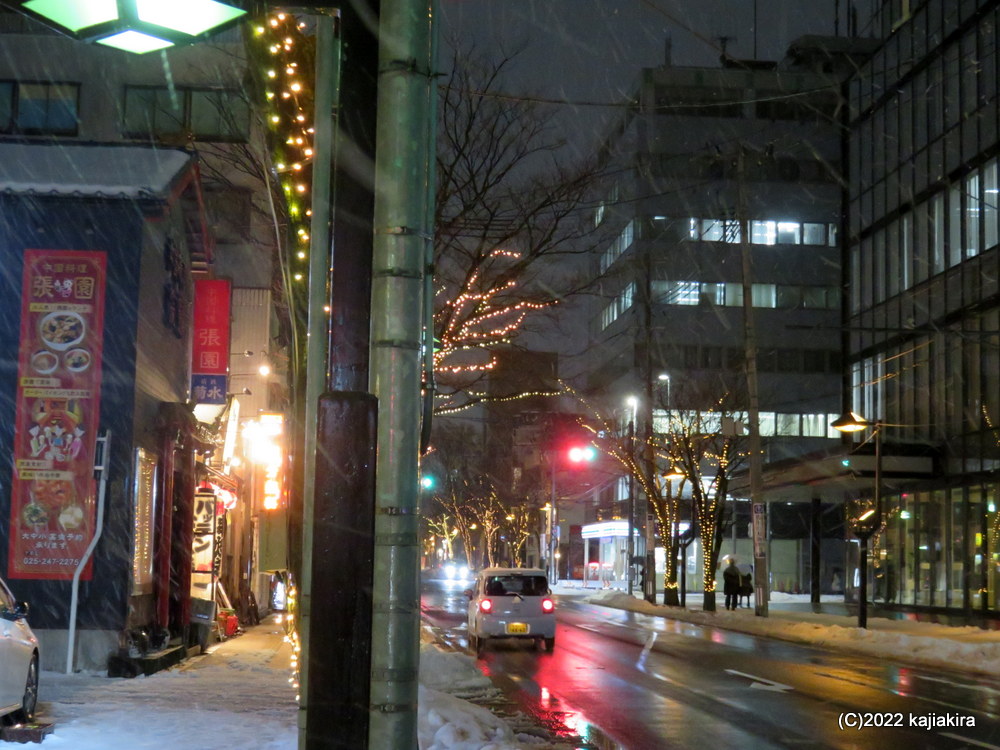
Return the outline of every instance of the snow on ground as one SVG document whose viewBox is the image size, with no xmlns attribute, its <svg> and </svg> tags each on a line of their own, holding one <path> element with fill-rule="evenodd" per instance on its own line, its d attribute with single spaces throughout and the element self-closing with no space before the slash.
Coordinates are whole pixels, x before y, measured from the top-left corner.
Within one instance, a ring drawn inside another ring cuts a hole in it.
<svg viewBox="0 0 1000 750">
<path fill-rule="evenodd" d="M 55 731 L 43 741 L 48 750 L 106 750 L 110 747 L 157 750 L 172 746 L 200 750 L 223 746 L 273 750 L 297 749 L 297 709 L 289 664 L 290 647 L 284 641 L 280 626 L 270 622 L 217 646 L 211 655 L 193 659 L 171 670 L 133 679 L 109 679 L 101 673 L 42 673 L 39 721 L 55 723 Z M 1000 673 L 1000 632 L 870 617 L 868 630 L 857 629 L 855 617 L 780 610 L 781 602 L 802 598 L 773 594 L 768 618 L 755 617 L 753 610 L 703 612 L 699 597 L 689 595 L 688 609 L 658 607 L 617 591 L 598 591 L 562 586 L 555 590 L 559 595 L 580 597 L 592 604 L 621 608 L 652 616 L 667 616 L 697 625 L 712 625 L 747 633 L 785 639 L 911 663 L 994 674 Z M 421 650 L 418 730 L 420 750 L 558 750 L 566 745 L 553 745 L 519 729 L 468 699 L 486 699 L 498 693 L 470 656 L 423 643 Z"/>
<path fill-rule="evenodd" d="M 654 605 L 619 591 L 610 590 L 590 592 L 577 590 L 588 602 L 651 615 L 664 616 L 698 625 L 711 625 L 750 634 L 778 638 L 913 664 L 995 675 L 1000 674 L 1000 632 L 970 626 L 958 627 L 906 619 L 894 620 L 869 616 L 867 629 L 858 628 L 856 617 L 769 608 L 769 617 L 757 617 L 752 607 L 726 611 L 719 596 L 719 610 L 711 612 L 702 611 L 700 597 L 688 594 L 688 609 Z M 790 595 L 772 592 L 770 601 L 775 603 L 808 601 L 808 596 Z M 833 602 L 843 602 L 843 596 L 823 598 Z"/>
<path fill-rule="evenodd" d="M 42 672 L 38 722 L 54 724 L 54 731 L 43 740 L 46 750 L 107 750 L 112 747 L 145 750 L 181 747 L 191 750 L 208 750 L 220 747 L 239 747 L 257 750 L 295 750 L 297 746 L 297 708 L 289 663 L 290 647 L 284 641 L 281 627 L 272 622 L 250 629 L 247 633 L 218 645 L 210 655 L 192 659 L 172 669 L 133 679 L 109 678 L 102 672 L 65 673 L 48 671 Z M 517 732 L 510 724 L 465 698 L 482 698 L 499 693 L 470 656 L 443 650 L 427 642 L 421 647 L 418 729 L 420 750 L 544 750 L 557 748 L 531 735 Z"/>
</svg>

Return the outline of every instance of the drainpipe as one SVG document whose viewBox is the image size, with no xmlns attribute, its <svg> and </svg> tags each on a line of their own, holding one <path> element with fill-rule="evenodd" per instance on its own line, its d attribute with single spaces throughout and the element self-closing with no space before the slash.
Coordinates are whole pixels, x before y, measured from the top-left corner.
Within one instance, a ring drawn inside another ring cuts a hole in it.
<svg viewBox="0 0 1000 750">
<path fill-rule="evenodd" d="M 83 570 L 89 561 L 103 532 L 103 527 L 109 455 L 110 432 L 106 431 L 97 441 L 98 452 L 95 463 L 94 470 L 98 480 L 98 487 L 95 531 L 73 574 L 69 619 L 66 664 L 66 674 L 71 674 L 73 670 L 76 633 L 76 625 L 78 606 L 79 580 Z"/>
<path fill-rule="evenodd" d="M 422 287 L 425 270 L 424 243 L 427 234 L 425 202 L 428 173 L 427 108 L 431 71 L 427 68 L 433 19 L 427 0 L 385 0 L 381 3 L 372 292 L 371 388 L 378 400 L 374 586 L 373 590 L 370 746 L 382 750 L 409 750 L 417 746 L 417 706 L 420 621 L 419 598 L 418 477 Z"/>
</svg>

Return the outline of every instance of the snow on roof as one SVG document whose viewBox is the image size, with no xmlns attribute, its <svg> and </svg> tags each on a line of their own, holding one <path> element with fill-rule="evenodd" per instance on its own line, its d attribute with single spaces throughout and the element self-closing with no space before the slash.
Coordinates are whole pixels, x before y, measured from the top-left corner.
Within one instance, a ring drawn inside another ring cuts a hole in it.
<svg viewBox="0 0 1000 750">
<path fill-rule="evenodd" d="M 126 198 L 166 198 L 177 177 L 192 162 L 193 156 L 183 150 L 129 145 L 77 144 L 0 143 L 0 193 L 57 196 Z"/>
</svg>

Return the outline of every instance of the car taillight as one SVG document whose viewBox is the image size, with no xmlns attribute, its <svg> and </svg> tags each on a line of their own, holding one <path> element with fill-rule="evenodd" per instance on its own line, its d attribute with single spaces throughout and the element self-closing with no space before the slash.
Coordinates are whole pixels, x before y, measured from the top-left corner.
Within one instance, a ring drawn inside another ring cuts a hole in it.
<svg viewBox="0 0 1000 750">
<path fill-rule="evenodd" d="M 480 611 L 484 613 L 491 613 L 493 606 L 491 600 L 487 599 L 482 599 L 479 604 Z"/>
<path fill-rule="evenodd" d="M 541 604 L 543 613 L 550 613 L 554 612 L 555 604 L 551 599 L 546 598 L 543 599 Z"/>
</svg>

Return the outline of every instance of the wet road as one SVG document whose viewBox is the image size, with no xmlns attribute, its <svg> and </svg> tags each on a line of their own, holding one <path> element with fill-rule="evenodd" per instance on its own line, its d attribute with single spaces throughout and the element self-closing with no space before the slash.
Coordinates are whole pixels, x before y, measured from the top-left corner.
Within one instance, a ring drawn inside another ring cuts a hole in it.
<svg viewBox="0 0 1000 750">
<path fill-rule="evenodd" d="M 789 748 L 993 748 L 1000 750 L 1000 681 L 908 667 L 809 647 L 591 605 L 574 597 L 558 597 L 557 646 L 553 653 L 537 652 L 532 644 L 509 642 L 493 643 L 479 665 L 526 711 L 557 732 L 584 737 L 591 746 L 603 750 L 649 750 L 704 747 Z M 428 581 L 423 592 L 424 615 L 458 649 L 466 649 L 464 584 Z M 925 730 L 922 723 L 938 720 L 953 724 Z M 975 727 L 956 726 L 974 720 Z"/>
</svg>

